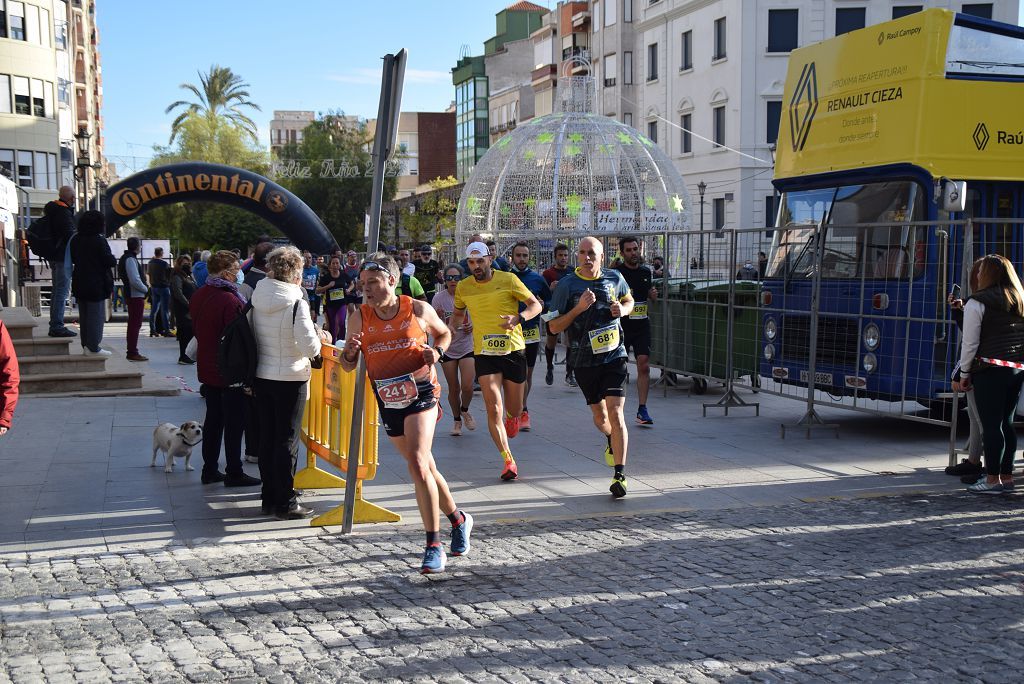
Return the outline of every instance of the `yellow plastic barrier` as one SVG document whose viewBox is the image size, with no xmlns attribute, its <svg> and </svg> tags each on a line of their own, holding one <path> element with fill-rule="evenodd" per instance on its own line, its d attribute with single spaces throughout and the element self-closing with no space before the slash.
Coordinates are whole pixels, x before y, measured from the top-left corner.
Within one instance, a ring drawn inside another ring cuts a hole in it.
<svg viewBox="0 0 1024 684">
<path fill-rule="evenodd" d="M 345 371 L 340 364 L 341 349 L 325 343 L 322 348 L 323 367 L 312 371 L 309 398 L 306 405 L 302 425 L 302 438 L 307 450 L 306 466 L 295 474 L 294 485 L 296 489 L 317 489 L 342 488 L 346 486 L 345 480 L 317 467 L 317 457 L 322 458 L 343 472 L 347 472 L 352 420 L 351 412 L 355 390 L 355 373 Z M 366 383 L 362 427 L 361 452 L 359 456 L 354 517 L 354 523 L 395 522 L 402 520 L 400 515 L 362 499 L 362 481 L 374 479 L 378 462 L 378 419 L 377 405 L 370 383 Z M 343 516 L 343 504 L 311 520 L 312 526 L 341 525 Z"/>
</svg>

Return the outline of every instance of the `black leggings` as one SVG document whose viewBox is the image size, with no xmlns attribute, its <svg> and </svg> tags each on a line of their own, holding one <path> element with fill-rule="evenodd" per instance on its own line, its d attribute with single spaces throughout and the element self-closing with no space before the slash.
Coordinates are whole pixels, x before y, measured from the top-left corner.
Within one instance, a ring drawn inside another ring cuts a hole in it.
<svg viewBox="0 0 1024 684">
<path fill-rule="evenodd" d="M 193 336 L 193 332 L 192 321 L 186 309 L 176 306 L 174 308 L 174 314 L 177 322 L 176 335 L 179 346 L 179 359 L 187 359 L 186 350 L 188 345 Z"/>
<path fill-rule="evenodd" d="M 254 384 L 255 401 L 259 423 L 259 468 L 263 482 L 262 495 L 263 504 L 276 510 L 285 510 L 298 501 L 292 486 L 301 434 L 301 426 L 307 394 L 307 381 L 276 381 L 257 378 Z"/>
<path fill-rule="evenodd" d="M 983 429 L 983 440 L 986 472 L 990 476 L 1011 475 L 1017 442 L 1013 422 L 1018 398 L 1024 379 L 1024 371 L 1006 367 L 990 367 L 972 375 L 973 388 L 976 403 Z"/>
</svg>

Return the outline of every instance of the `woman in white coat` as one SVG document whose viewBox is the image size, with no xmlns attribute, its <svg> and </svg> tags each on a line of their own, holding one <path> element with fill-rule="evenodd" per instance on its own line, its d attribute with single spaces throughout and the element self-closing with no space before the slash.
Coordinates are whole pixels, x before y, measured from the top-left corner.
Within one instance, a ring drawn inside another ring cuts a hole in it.
<svg viewBox="0 0 1024 684">
<path fill-rule="evenodd" d="M 259 466 L 262 482 L 262 511 L 282 519 L 308 518 L 314 511 L 299 504 L 293 485 L 304 408 L 308 395 L 308 383 L 311 372 L 310 360 L 320 352 L 321 340 L 330 341 L 326 333 L 315 328 L 301 284 L 304 259 L 295 246 L 277 248 L 268 257 L 268 276 L 258 282 L 252 297 L 252 326 L 258 348 L 258 364 L 253 388 L 260 432 L 259 445 Z"/>
</svg>

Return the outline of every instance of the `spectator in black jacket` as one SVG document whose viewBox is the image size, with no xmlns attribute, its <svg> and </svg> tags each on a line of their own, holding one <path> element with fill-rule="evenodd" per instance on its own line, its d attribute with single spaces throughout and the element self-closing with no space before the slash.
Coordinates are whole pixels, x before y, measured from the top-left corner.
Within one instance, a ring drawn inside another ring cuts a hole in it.
<svg viewBox="0 0 1024 684">
<path fill-rule="evenodd" d="M 259 242 L 254 249 L 251 265 L 245 275 L 243 283 L 239 290 L 243 295 L 247 301 L 252 298 L 252 294 L 258 282 L 267 276 L 267 257 L 272 250 L 276 247 L 272 242 Z"/>
<path fill-rule="evenodd" d="M 84 354 L 110 356 L 111 352 L 100 347 L 106 315 L 106 303 L 113 291 L 114 279 L 112 269 L 118 264 L 105 237 L 105 222 L 102 212 L 90 210 L 83 213 L 79 219 L 77 233 L 71 241 L 70 254 L 74 267 L 72 279 L 72 291 L 78 303 L 80 319 L 81 339 Z"/>
<path fill-rule="evenodd" d="M 55 248 L 55 255 L 50 264 L 51 268 L 52 287 L 50 305 L 49 337 L 73 337 L 77 334 L 65 327 L 64 316 L 66 302 L 70 287 L 71 273 L 71 263 L 68 253 L 70 239 L 75 229 L 74 209 L 75 193 L 72 187 L 64 186 L 59 189 L 59 199 L 47 203 L 44 208 L 44 213 L 49 223 L 51 235 Z"/>
</svg>

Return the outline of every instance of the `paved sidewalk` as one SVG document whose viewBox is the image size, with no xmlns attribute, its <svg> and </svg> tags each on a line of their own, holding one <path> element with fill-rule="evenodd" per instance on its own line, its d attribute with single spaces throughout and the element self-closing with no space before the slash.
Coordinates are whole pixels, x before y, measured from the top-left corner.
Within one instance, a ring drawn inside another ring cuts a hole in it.
<svg viewBox="0 0 1024 684">
<path fill-rule="evenodd" d="M 199 543 L 133 552 L 98 551 L 69 557 L 8 558 L 0 563 L 0 680 L 201 682 L 230 680 L 285 682 L 387 681 L 498 682 L 719 682 L 928 681 L 1016 682 L 1024 652 L 1019 608 L 1024 597 L 1024 516 L 1018 502 L 957 493 L 679 513 L 479 525 L 470 556 L 450 560 L 448 574 L 426 578 L 410 571 L 420 552 L 421 536 L 396 527 L 377 527 L 351 536 L 298 537 L 221 544 Z"/>
<path fill-rule="evenodd" d="M 545 386 L 541 367 L 529 402 L 535 430 L 511 441 L 522 474 L 517 482 L 499 481 L 500 462 L 484 426 L 479 394 L 474 401 L 479 428 L 460 437 L 449 437 L 450 419 L 445 416 L 439 425 L 433 451 L 460 504 L 483 520 L 529 520 L 646 512 L 706 510 L 914 492 L 959 490 L 960 482 L 943 474 L 947 437 L 943 428 L 834 411 L 825 414 L 841 423 L 840 439 L 823 432 L 808 441 L 798 434 L 780 440 L 778 424 L 796 420 L 804 409 L 800 403 L 759 394 L 761 417 L 739 409 L 726 418 L 718 411 L 701 418 L 701 404 L 715 398 L 714 389 L 702 398 L 674 389 L 666 399 L 655 391 L 649 403 L 656 425 L 630 428 L 629 496 L 617 501 L 607 493 L 611 471 L 603 464 L 603 439 L 596 431 L 578 390 L 562 385 Z M 185 473 L 180 462 L 172 475 L 149 467 L 152 429 L 159 423 L 203 419 L 204 409 L 193 367 L 176 365 L 176 340 L 145 337 L 141 349 L 152 361 L 138 365 L 151 375 L 179 383 L 185 391 L 178 397 L 23 398 L 12 431 L 0 440 L 0 552 L 44 552 L 75 547 L 121 549 L 230 538 L 237 540 L 337 532 L 309 528 L 306 521 L 282 522 L 260 516 L 257 492 L 199 484 L 199 470 Z M 382 434 L 380 473 L 364 487 L 366 499 L 402 513 L 405 524 L 419 524 L 407 471 Z M 305 501 L 321 512 L 342 503 L 343 490 L 308 491 Z M 104 346 L 123 350 L 124 324 L 108 325 Z"/>
</svg>

